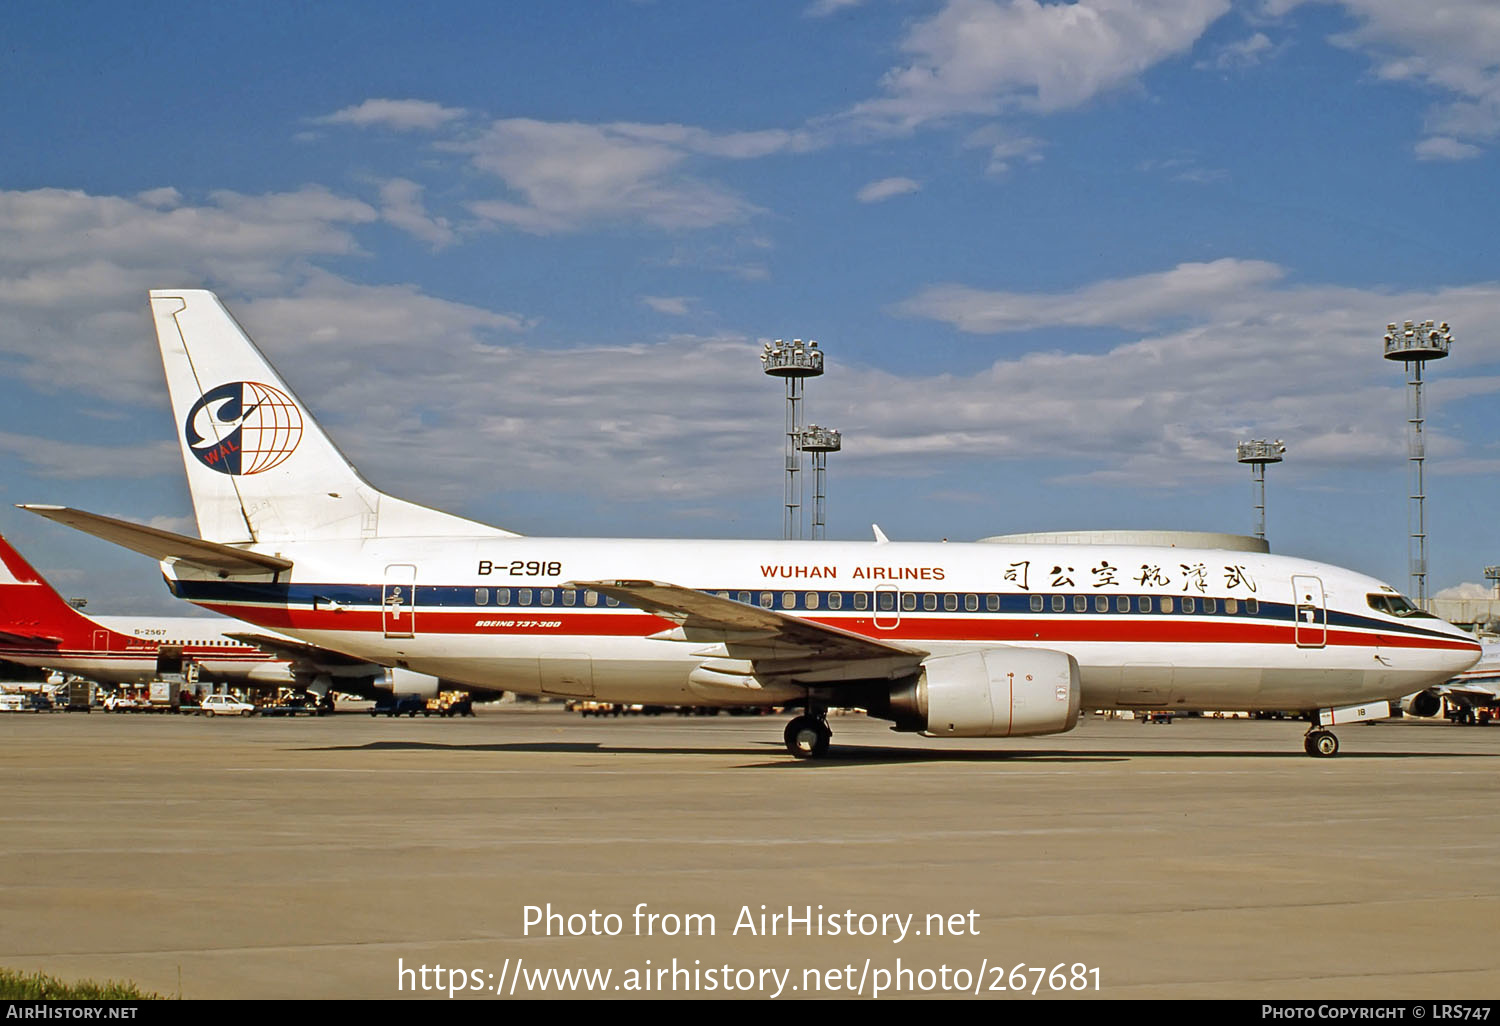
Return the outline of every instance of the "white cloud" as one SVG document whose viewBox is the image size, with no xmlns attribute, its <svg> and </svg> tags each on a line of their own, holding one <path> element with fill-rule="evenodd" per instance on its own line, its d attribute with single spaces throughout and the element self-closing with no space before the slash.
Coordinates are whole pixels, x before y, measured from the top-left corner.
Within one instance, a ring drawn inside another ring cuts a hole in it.
<svg viewBox="0 0 1500 1026">
<path fill-rule="evenodd" d="M 1207 263 L 1186 263 L 1168 271 L 1098 282 L 1070 292 L 1045 294 L 989 291 L 953 284 L 931 286 L 898 306 L 898 313 L 944 321 L 963 331 L 975 333 L 1019 332 L 1054 325 L 1140 327 L 1172 314 L 1200 311 L 1283 276 L 1282 269 L 1268 262 L 1223 259 Z"/>
<path fill-rule="evenodd" d="M 1262 32 L 1256 32 L 1244 39 L 1232 42 L 1221 47 L 1211 62 L 1200 62 L 1195 67 L 1222 70 L 1242 69 L 1255 66 L 1261 63 L 1275 48 L 1268 37 Z"/>
<path fill-rule="evenodd" d="M 360 104 L 344 108 L 332 114 L 313 119 L 316 123 L 349 125 L 360 128 L 382 127 L 398 131 L 436 130 L 462 118 L 466 112 L 460 108 L 445 107 L 435 102 L 411 99 L 398 100 L 386 99 L 369 99 Z"/>
<path fill-rule="evenodd" d="M 727 188 L 695 178 L 686 167 L 695 155 L 746 160 L 803 144 L 796 135 L 782 132 L 715 134 L 679 125 L 557 123 L 522 118 L 495 121 L 475 138 L 444 147 L 468 154 L 475 167 L 500 179 L 515 197 L 471 202 L 470 210 L 484 220 L 539 234 L 572 231 L 597 223 L 638 222 L 662 229 L 693 229 L 743 221 L 758 209 Z"/>
<path fill-rule="evenodd" d="M 1029 163 L 1041 162 L 1042 158 L 1041 151 L 1046 143 L 1035 137 L 1014 134 L 999 124 L 990 124 L 970 133 L 963 144 L 971 148 L 989 148 L 991 160 L 985 172 L 993 177 L 1009 171 L 1012 160 L 1021 159 Z"/>
<path fill-rule="evenodd" d="M 1416 155 L 1423 160 L 1462 160 L 1477 157 L 1482 151 L 1478 146 L 1461 142 L 1449 136 L 1433 136 L 1420 141 L 1414 148 Z"/>
<path fill-rule="evenodd" d="M 759 374 L 757 341 L 742 337 L 683 337 L 558 349 L 527 317 L 438 298 L 409 285 L 358 286 L 309 262 L 357 251 L 350 229 L 380 216 L 373 208 L 317 188 L 270 196 L 218 195 L 209 204 L 179 200 L 169 210 L 133 199 L 53 191 L 0 193 L 0 354 L 29 381 L 71 398 L 103 396 L 125 406 L 161 410 L 161 378 L 144 304 L 145 288 L 233 282 L 224 299 L 357 464 L 381 487 L 462 509 L 486 502 L 517 480 L 530 491 L 576 492 L 579 479 L 603 499 L 706 499 L 777 487 L 781 393 Z M 1037 458 L 1057 462 L 1059 477 L 1126 482 L 1230 474 L 1232 445 L 1248 432 L 1287 439 L 1299 467 L 1363 467 L 1400 463 L 1404 396 L 1400 370 L 1377 358 L 1380 329 L 1389 320 L 1439 313 L 1453 323 L 1465 356 L 1500 363 L 1500 347 L 1478 332 L 1500 318 L 1500 282 L 1410 293 L 1284 284 L 1281 267 L 1256 260 L 1223 259 L 1045 293 L 938 286 L 915 295 L 900 310 L 972 332 L 1007 335 L 1006 354 L 970 374 L 900 374 L 843 361 L 821 382 L 808 415 L 845 431 L 840 466 L 884 474 L 929 472 L 944 461 Z M 37 438 L 25 427 L 0 436 L 0 450 L 28 460 L 42 473 L 105 477 L 175 472 L 178 458 L 165 417 L 159 443 L 128 449 Z M 1429 450 L 1434 473 L 1489 471 L 1441 427 L 1443 403 L 1500 391 L 1496 377 L 1472 373 L 1460 378 L 1434 374 Z M 1073 327 L 1129 327 L 1137 334 L 1103 352 L 1060 352 L 1050 333 Z M 689 296 L 643 296 L 641 301 L 670 316 L 694 310 Z"/>
<path fill-rule="evenodd" d="M 820 417 L 830 390 L 841 394 L 831 420 L 845 430 L 845 465 L 874 457 L 915 472 L 937 460 L 1019 454 L 1061 464 L 1057 480 L 1124 485 L 1229 475 L 1234 443 L 1252 435 L 1285 438 L 1292 450 L 1289 468 L 1397 467 L 1405 454 L 1403 379 L 1400 369 L 1379 358 L 1383 324 L 1425 311 L 1441 311 L 1456 327 L 1463 355 L 1481 367 L 1500 361 L 1500 344 L 1463 329 L 1500 318 L 1500 283 L 1491 282 L 1427 292 L 1394 293 L 1329 286 L 1285 286 L 1277 267 L 1256 261 L 1225 260 L 1084 286 L 1066 293 L 994 293 L 951 286 L 926 291 L 902 307 L 904 312 L 941 319 L 961 330 L 1010 335 L 1023 350 L 972 376 L 899 377 L 868 372 L 831 376 L 820 387 Z M 1500 379 L 1482 373 L 1453 378 L 1438 370 L 1431 385 L 1428 433 L 1429 470 L 1439 474 L 1493 473 L 1492 461 L 1468 457 L 1469 440 L 1445 433 L 1440 412 L 1448 401 L 1500 393 Z M 1135 328 L 1139 336 L 1100 352 L 1067 352 L 1048 344 L 1051 331 L 1076 326 Z"/>
<path fill-rule="evenodd" d="M 871 182 L 863 187 L 857 192 L 856 197 L 862 203 L 877 203 L 901 195 L 918 191 L 922 188 L 920 183 L 912 179 L 904 177 L 890 177 Z"/>
<path fill-rule="evenodd" d="M 436 251 L 455 242 L 456 234 L 447 218 L 429 216 L 422 202 L 423 186 L 406 179 L 393 179 L 383 183 L 380 188 L 382 205 L 380 212 L 382 219 L 422 241 L 430 243 Z"/>
<path fill-rule="evenodd" d="M 342 256 L 359 252 L 350 228 L 376 219 L 378 213 L 368 205 L 311 185 L 295 192 L 255 196 L 217 191 L 207 203 L 187 204 L 172 190 L 153 190 L 136 199 L 57 189 L 0 192 L 0 299 L 8 313 L 0 322 L 0 355 L 10 355 L 20 375 L 34 384 L 131 401 L 157 397 L 161 379 L 146 317 L 145 292 L 151 288 L 231 282 L 236 291 L 249 293 L 286 288 L 300 276 L 299 263 L 310 258 Z"/>
<path fill-rule="evenodd" d="M 1072 4 L 1042 4 L 1032 0 L 949 0 L 936 15 L 914 25 L 900 46 L 911 61 L 888 72 L 884 81 L 885 96 L 855 107 L 855 116 L 909 128 L 931 120 L 957 114 L 990 114 L 1013 109 L 1049 112 L 1080 106 L 1098 95 L 1128 83 L 1154 65 L 1189 50 L 1212 22 L 1229 10 L 1228 0 L 1085 0 Z"/>
<path fill-rule="evenodd" d="M 1438 591 L 1431 597 L 1441 600 L 1491 600 L 1497 597 L 1493 586 L 1474 582 L 1464 582 Z"/>
<path fill-rule="evenodd" d="M 170 437 L 145 445 L 120 446 L 69 442 L 13 432 L 0 431 L 0 451 L 24 461 L 38 477 L 63 480 L 134 479 L 172 472 L 181 466 L 178 448 Z"/>
<path fill-rule="evenodd" d="M 693 301 L 686 297 L 671 297 L 641 296 L 641 302 L 648 307 L 656 312 L 672 316 L 686 316 L 689 312 L 689 305 Z"/>
<path fill-rule="evenodd" d="M 1405 0 L 1305 0 L 1309 2 L 1337 3 L 1358 23 L 1353 29 L 1331 37 L 1334 44 L 1369 55 L 1376 67 L 1376 74 L 1386 81 L 1410 81 L 1448 97 L 1428 110 L 1425 127 L 1428 137 L 1416 152 L 1424 159 L 1460 159 L 1472 155 L 1461 146 L 1488 143 L 1500 137 L 1500 5 L 1491 0 L 1427 0 L 1418 4 Z M 1302 4 L 1304 0 L 1276 0 L 1268 5 L 1269 12 L 1279 15 Z"/>
<path fill-rule="evenodd" d="M 806 15 L 810 17 L 825 17 L 846 9 L 862 5 L 866 0 L 816 0 L 806 11 Z"/>
</svg>

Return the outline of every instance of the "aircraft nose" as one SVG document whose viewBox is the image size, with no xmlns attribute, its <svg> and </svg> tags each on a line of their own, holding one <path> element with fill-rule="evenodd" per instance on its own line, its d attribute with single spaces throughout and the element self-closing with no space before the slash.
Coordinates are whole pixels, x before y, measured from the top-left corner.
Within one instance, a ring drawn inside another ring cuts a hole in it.
<svg viewBox="0 0 1500 1026">
<path fill-rule="evenodd" d="M 1445 632 L 1459 644 L 1449 649 L 1445 649 L 1440 655 L 1444 670 L 1454 675 L 1470 668 L 1479 660 L 1482 650 L 1480 642 L 1467 632 L 1450 624 L 1444 624 Z"/>
</svg>

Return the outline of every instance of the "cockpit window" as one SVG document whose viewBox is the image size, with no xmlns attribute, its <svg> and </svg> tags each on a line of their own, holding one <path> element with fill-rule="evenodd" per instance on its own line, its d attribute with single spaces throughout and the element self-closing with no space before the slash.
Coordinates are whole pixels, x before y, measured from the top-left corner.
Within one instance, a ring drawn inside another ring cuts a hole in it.
<svg viewBox="0 0 1500 1026">
<path fill-rule="evenodd" d="M 1415 606 L 1409 599 L 1400 595 L 1376 593 L 1367 594 L 1367 601 L 1370 607 L 1378 611 L 1400 618 L 1437 618 L 1432 614 L 1424 611 Z"/>
</svg>

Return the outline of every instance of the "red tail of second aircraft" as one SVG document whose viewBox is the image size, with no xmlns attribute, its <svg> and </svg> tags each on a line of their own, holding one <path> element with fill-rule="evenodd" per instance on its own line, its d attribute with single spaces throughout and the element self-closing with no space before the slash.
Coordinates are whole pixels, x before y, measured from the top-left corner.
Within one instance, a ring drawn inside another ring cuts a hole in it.
<svg viewBox="0 0 1500 1026">
<path fill-rule="evenodd" d="M 64 600 L 10 544 L 4 537 L 0 535 L 0 655 L 6 645 L 38 646 L 43 645 L 86 644 L 96 626 Z"/>
</svg>

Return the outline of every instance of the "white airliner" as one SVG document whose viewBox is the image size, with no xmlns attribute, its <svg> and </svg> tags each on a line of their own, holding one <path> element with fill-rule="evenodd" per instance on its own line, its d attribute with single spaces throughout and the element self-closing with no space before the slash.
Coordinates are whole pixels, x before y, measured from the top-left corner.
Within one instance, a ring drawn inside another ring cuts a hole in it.
<svg viewBox="0 0 1500 1026">
<path fill-rule="evenodd" d="M 231 622 L 219 617 L 88 617 L 64 600 L 6 539 L 0 535 L 0 658 L 17 664 L 64 672 L 108 685 L 146 684 L 164 672 L 181 672 L 182 665 L 192 663 L 202 684 L 244 687 L 297 687 L 326 699 L 331 689 L 370 697 L 393 684 L 387 668 L 310 646 L 295 639 L 253 632 L 249 624 Z M 435 694 L 439 683 L 434 678 L 404 673 L 394 679 L 399 691 Z"/>
<path fill-rule="evenodd" d="M 1068 731 L 1084 708 L 1317 710 L 1304 747 L 1319 757 L 1338 752 L 1331 724 L 1387 717 L 1390 700 L 1447 679 L 1475 662 L 1480 646 L 1471 636 L 1410 606 L 1395 590 L 1371 577 L 1304 559 L 1235 551 L 1123 545 L 951 544 L 872 542 L 691 541 L 533 538 L 473 522 L 382 494 L 356 472 L 211 292 L 161 289 L 149 294 L 201 540 L 58 506 L 24 507 L 158 559 L 177 596 L 327 649 L 472 685 L 611 702 L 802 708 L 784 731 L 787 748 L 801 758 L 827 752 L 829 707 L 859 707 L 903 730 L 945 737 L 1025 736 Z"/>
</svg>

